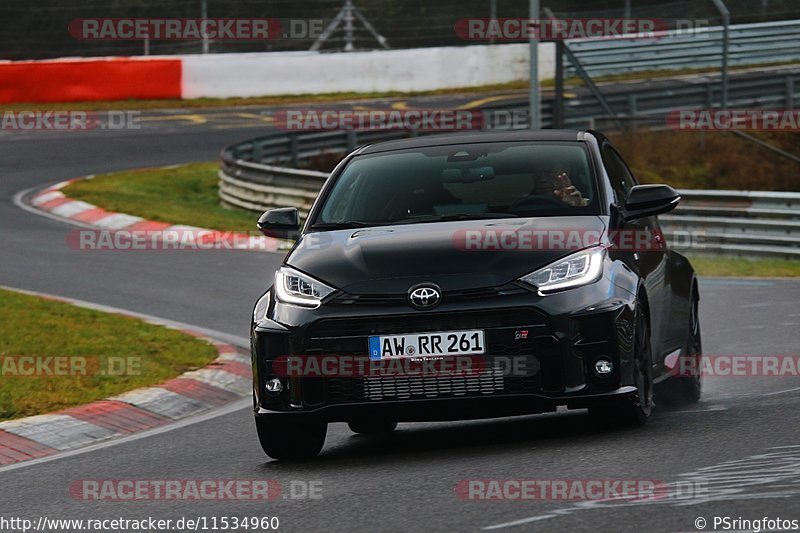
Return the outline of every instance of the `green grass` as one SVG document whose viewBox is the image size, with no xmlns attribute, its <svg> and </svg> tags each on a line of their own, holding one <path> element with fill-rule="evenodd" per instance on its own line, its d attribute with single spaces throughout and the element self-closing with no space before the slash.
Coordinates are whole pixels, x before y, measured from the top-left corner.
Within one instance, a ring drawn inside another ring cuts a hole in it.
<svg viewBox="0 0 800 533">
<path fill-rule="evenodd" d="M 4 369 L 0 377 L 0 420 L 40 414 L 101 399 L 137 388 L 157 384 L 190 370 L 200 368 L 215 359 L 217 352 L 210 344 L 184 333 L 119 315 L 103 313 L 0 289 L 0 368 Z M 85 375 L 22 376 L 19 371 L 30 367 L 20 365 L 20 360 L 13 356 L 58 357 L 86 357 Z M 98 369 L 116 369 L 101 375 Z"/>
<path fill-rule="evenodd" d="M 700 276 L 739 277 L 800 277 L 800 260 L 764 258 L 753 259 L 738 257 L 724 257 L 701 255 L 688 255 L 691 263 Z"/>
<path fill-rule="evenodd" d="M 112 211 L 116 211 L 138 216 L 151 220 L 228 231 L 255 231 L 258 215 L 241 210 L 229 209 L 221 206 L 218 195 L 218 163 L 196 163 L 167 169 L 161 168 L 119 172 L 97 176 L 93 179 L 75 182 L 64 189 L 64 193 L 73 199 L 85 201 Z"/>
</svg>

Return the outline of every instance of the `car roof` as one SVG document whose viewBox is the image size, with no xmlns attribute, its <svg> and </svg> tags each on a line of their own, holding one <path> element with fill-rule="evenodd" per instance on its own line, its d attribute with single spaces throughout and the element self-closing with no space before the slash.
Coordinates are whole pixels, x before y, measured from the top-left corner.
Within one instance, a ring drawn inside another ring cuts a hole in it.
<svg viewBox="0 0 800 533">
<path fill-rule="evenodd" d="M 381 152 L 424 147 L 441 146 L 474 143 L 527 141 L 582 141 L 587 133 L 591 134 L 595 133 L 578 130 L 567 130 L 541 129 L 539 130 L 516 130 L 465 132 L 450 134 L 436 134 L 382 142 L 368 145 L 359 150 L 358 154 L 369 154 Z"/>
</svg>

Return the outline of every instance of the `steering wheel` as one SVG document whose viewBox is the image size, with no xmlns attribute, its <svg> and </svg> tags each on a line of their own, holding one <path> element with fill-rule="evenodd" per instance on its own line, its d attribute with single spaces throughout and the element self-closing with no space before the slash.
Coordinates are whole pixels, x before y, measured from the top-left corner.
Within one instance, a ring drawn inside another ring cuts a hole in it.
<svg viewBox="0 0 800 533">
<path fill-rule="evenodd" d="M 555 196 L 547 195 L 530 195 L 520 200 L 511 206 L 511 210 L 524 207 L 530 204 L 541 203 L 548 203 L 559 208 L 567 207 L 571 207 L 570 205 Z"/>
</svg>

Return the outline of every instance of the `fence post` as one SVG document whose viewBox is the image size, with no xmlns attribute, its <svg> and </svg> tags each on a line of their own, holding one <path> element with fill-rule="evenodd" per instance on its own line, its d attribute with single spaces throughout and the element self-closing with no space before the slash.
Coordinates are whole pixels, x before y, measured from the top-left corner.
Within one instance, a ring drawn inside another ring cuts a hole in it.
<svg viewBox="0 0 800 533">
<path fill-rule="evenodd" d="M 722 57 L 721 76 L 721 109 L 727 109 L 728 99 L 728 65 L 729 45 L 730 13 L 723 0 L 712 0 L 715 6 L 722 17 L 723 27 Z"/>
<path fill-rule="evenodd" d="M 564 66 L 563 62 L 564 50 L 564 44 L 563 40 L 558 40 L 555 45 L 556 49 L 555 56 L 555 95 L 553 105 L 552 114 L 553 128 L 559 129 L 564 127 Z"/>
</svg>

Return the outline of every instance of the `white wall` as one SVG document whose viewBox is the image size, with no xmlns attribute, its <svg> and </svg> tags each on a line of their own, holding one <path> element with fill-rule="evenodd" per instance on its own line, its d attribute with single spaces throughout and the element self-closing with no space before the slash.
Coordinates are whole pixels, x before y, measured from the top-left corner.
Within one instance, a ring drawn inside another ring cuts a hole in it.
<svg viewBox="0 0 800 533">
<path fill-rule="evenodd" d="M 528 44 L 504 44 L 342 53 L 291 52 L 193 55 L 183 56 L 183 98 L 216 97 L 243 97 L 269 95 L 399 91 L 405 92 L 497 84 L 528 79 Z M 539 43 L 539 80 L 554 78 L 554 43 Z"/>
</svg>

